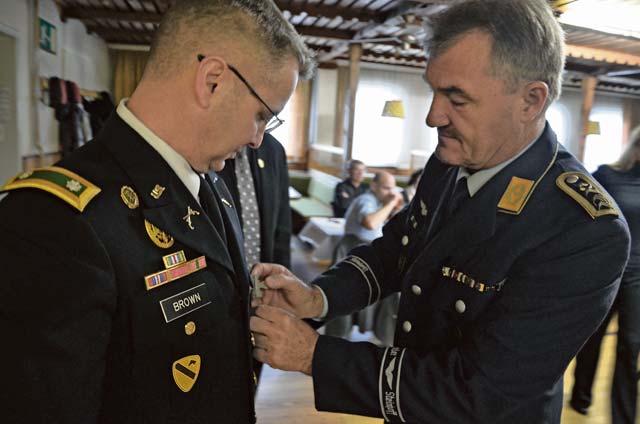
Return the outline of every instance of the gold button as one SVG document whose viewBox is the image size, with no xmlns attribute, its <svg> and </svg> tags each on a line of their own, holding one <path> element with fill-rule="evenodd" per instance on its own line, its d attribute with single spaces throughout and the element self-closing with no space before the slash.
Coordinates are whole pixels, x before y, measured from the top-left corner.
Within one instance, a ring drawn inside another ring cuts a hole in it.
<svg viewBox="0 0 640 424">
<path fill-rule="evenodd" d="M 465 303 L 463 300 L 460 299 L 455 302 L 455 308 L 457 312 L 461 314 L 465 312 L 466 308 L 466 304 Z"/>
<path fill-rule="evenodd" d="M 195 333 L 196 329 L 196 325 L 193 321 L 189 321 L 189 322 L 185 324 L 185 332 L 187 335 L 191 335 Z"/>
<path fill-rule="evenodd" d="M 251 342 L 254 347 L 255 347 L 255 338 L 253 333 L 251 333 Z"/>
<path fill-rule="evenodd" d="M 409 242 L 409 237 L 405 235 L 405 236 L 402 237 L 401 242 L 403 246 L 406 246 Z"/>
<path fill-rule="evenodd" d="M 253 377 L 254 385 L 256 386 L 258 385 L 258 381 L 257 376 L 255 372 L 253 372 Z"/>
<path fill-rule="evenodd" d="M 420 286 L 416 285 L 413 285 L 412 288 L 412 292 L 416 295 L 420 295 L 422 291 Z"/>
<path fill-rule="evenodd" d="M 402 326 L 403 330 L 405 333 L 409 333 L 412 329 L 412 323 L 409 321 L 404 321 Z"/>
</svg>

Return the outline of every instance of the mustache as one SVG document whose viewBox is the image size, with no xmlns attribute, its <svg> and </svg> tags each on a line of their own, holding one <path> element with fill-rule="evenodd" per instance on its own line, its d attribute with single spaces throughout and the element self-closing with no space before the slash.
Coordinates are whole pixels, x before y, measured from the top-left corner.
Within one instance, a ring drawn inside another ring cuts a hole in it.
<svg viewBox="0 0 640 424">
<path fill-rule="evenodd" d="M 453 128 L 449 127 L 440 127 L 436 130 L 438 131 L 438 136 L 442 136 L 450 138 L 459 138 L 458 135 L 457 131 Z"/>
</svg>

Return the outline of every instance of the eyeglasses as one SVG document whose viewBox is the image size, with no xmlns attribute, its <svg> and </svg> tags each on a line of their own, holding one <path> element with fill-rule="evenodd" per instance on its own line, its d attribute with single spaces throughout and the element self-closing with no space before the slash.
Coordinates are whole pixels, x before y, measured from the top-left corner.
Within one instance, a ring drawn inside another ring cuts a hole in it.
<svg viewBox="0 0 640 424">
<path fill-rule="evenodd" d="M 279 118 L 277 115 L 257 93 L 253 88 L 236 68 L 229 64 L 227 64 L 228 68 L 234 73 L 247 88 L 252 95 L 272 114 L 272 118 L 266 123 L 265 129 L 265 133 L 269 133 L 273 131 L 277 128 L 281 126 L 285 121 Z M 206 57 L 202 54 L 198 54 L 197 58 L 200 63 Z"/>
</svg>

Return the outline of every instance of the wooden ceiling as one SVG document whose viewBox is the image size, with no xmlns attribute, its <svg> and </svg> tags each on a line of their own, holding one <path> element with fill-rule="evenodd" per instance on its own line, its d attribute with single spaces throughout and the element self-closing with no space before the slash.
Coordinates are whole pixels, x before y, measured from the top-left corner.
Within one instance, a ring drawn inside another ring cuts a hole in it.
<svg viewBox="0 0 640 424">
<path fill-rule="evenodd" d="M 319 61 L 327 67 L 338 59 L 348 59 L 349 44 L 354 43 L 362 44 L 363 50 L 362 61 L 423 68 L 426 62 L 423 47 L 424 33 L 423 22 L 428 16 L 445 8 L 452 0 L 275 0 L 285 16 L 292 23 L 310 47 L 318 52 Z M 567 67 L 569 83 L 579 81 L 582 75 L 588 74 L 598 76 L 599 88 L 640 95 L 640 38 L 618 36 L 574 26 L 564 25 L 568 44 Z M 88 32 L 96 34 L 110 44 L 148 46 L 163 14 L 174 0 L 56 0 L 62 20 L 79 19 L 84 23 Z"/>
</svg>

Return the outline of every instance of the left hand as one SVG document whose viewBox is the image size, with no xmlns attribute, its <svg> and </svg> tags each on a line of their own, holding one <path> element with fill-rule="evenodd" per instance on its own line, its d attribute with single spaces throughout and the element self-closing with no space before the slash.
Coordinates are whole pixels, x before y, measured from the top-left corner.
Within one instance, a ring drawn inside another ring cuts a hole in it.
<svg viewBox="0 0 640 424">
<path fill-rule="evenodd" d="M 250 318 L 250 329 L 254 333 L 255 343 L 253 354 L 254 358 L 275 368 L 287 371 L 298 371 L 311 376 L 314 350 L 319 336 L 317 332 L 288 311 L 270 306 L 260 305 L 256 310 L 256 315 Z"/>
</svg>

